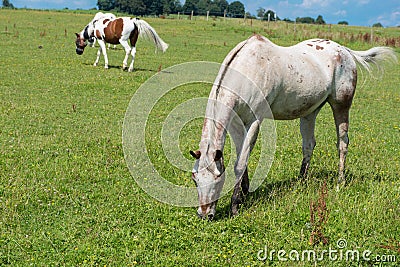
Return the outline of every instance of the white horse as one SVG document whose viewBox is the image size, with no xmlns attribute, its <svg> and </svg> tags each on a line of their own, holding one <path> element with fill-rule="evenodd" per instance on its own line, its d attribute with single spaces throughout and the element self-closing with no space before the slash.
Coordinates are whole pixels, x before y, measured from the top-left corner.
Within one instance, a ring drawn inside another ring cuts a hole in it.
<svg viewBox="0 0 400 267">
<path fill-rule="evenodd" d="M 94 22 L 93 28 L 90 26 L 86 26 L 80 33 L 76 33 L 76 53 L 79 55 L 83 54 L 87 42 L 91 37 L 95 37 L 98 41 L 100 47 L 97 53 L 97 57 L 94 66 L 98 65 L 99 60 L 101 53 L 104 55 L 105 64 L 105 68 L 108 69 L 108 60 L 105 43 L 116 44 L 120 44 L 124 47 L 126 54 L 123 63 L 123 69 L 126 69 L 128 65 L 128 58 L 130 54 L 132 56 L 132 60 L 128 70 L 129 72 L 133 71 L 133 66 L 136 53 L 136 43 L 139 36 L 149 39 L 153 42 L 157 49 L 165 52 L 168 46 L 158 35 L 154 29 L 145 21 L 137 18 L 124 17 L 120 17 L 112 20 L 105 18 L 100 19 Z M 129 39 L 130 45 L 128 42 Z"/>
<path fill-rule="evenodd" d="M 92 20 L 88 25 L 90 28 L 90 26 L 94 28 L 94 23 L 99 20 L 102 19 L 108 19 L 112 20 L 116 18 L 116 17 L 114 14 L 110 13 L 97 12 Z M 88 39 L 90 47 L 94 47 L 97 39 L 95 37 Z M 116 47 L 116 45 L 113 45 L 114 50 Z M 110 44 L 108 44 L 108 48 L 110 48 Z"/>
<path fill-rule="evenodd" d="M 237 157 L 234 168 L 236 181 L 231 201 L 231 213 L 237 215 L 239 205 L 249 189 L 247 166 L 249 155 L 256 141 L 260 125 L 264 118 L 270 118 L 268 111 L 272 112 L 273 119 L 288 120 L 300 118 L 300 129 L 303 141 L 302 146 L 303 158 L 300 171 L 301 177 L 306 175 L 313 150 L 316 144 L 314 133 L 316 115 L 327 101 L 332 109 L 336 126 L 339 157 L 339 184 L 344 182 L 344 170 L 349 141 L 348 135 L 349 119 L 349 111 L 355 91 L 357 79 L 357 63 L 370 71 L 370 63 L 377 64 L 388 59 L 398 60 L 395 54 L 390 48 L 376 47 L 366 51 L 353 51 L 332 41 L 316 39 L 304 41 L 291 47 L 279 47 L 266 38 L 259 35 L 254 35 L 234 48 L 225 59 L 210 93 L 204 122 L 199 150 L 190 152 L 196 161 L 191 175 L 197 186 L 199 202 L 198 216 L 211 219 L 215 216 L 216 204 L 223 186 L 225 178 L 223 158 L 223 151 L 227 129 L 236 147 Z M 253 88 L 259 88 L 259 93 Z"/>
</svg>

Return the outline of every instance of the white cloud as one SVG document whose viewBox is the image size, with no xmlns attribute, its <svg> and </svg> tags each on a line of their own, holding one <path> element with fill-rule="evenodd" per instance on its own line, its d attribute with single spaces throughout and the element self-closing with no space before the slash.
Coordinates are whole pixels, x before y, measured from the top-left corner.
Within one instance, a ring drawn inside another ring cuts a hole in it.
<svg viewBox="0 0 400 267">
<path fill-rule="evenodd" d="M 396 11 L 392 12 L 390 16 L 392 20 L 400 20 L 400 11 Z"/>
<path fill-rule="evenodd" d="M 335 11 L 334 15 L 343 17 L 347 15 L 347 11 L 345 10 L 340 10 L 336 12 Z"/>
<path fill-rule="evenodd" d="M 299 7 L 308 8 L 314 8 L 319 6 L 321 7 L 325 7 L 329 5 L 330 3 L 330 1 L 328 0 L 303 0 L 303 3 L 299 5 L 301 6 Z"/>
</svg>

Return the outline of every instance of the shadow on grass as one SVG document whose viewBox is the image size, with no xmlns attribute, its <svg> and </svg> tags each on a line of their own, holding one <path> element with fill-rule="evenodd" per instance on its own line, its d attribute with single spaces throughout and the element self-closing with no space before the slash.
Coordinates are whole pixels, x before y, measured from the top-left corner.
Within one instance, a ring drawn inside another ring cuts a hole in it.
<svg viewBox="0 0 400 267">
<path fill-rule="evenodd" d="M 262 201 L 267 204 L 283 198 L 295 188 L 299 188 L 303 191 L 309 190 L 309 188 L 315 188 L 315 190 L 319 190 L 320 186 L 326 181 L 328 190 L 335 192 L 338 180 L 338 174 L 336 170 L 323 169 L 315 172 L 311 171 L 309 173 L 305 178 L 297 176 L 268 183 L 266 180 L 256 191 L 250 193 L 245 197 L 245 201 L 240 205 L 239 212 L 239 216 L 249 209 L 256 203 Z M 344 188 L 350 187 L 355 184 L 362 183 L 368 181 L 381 182 L 384 178 L 381 174 L 365 173 L 356 174 L 350 170 L 346 170 L 345 177 L 346 182 Z M 213 221 L 221 221 L 230 218 L 232 218 L 230 201 L 228 203 L 218 209 L 217 214 Z"/>
<path fill-rule="evenodd" d="M 149 69 L 141 68 L 137 68 L 135 67 L 133 71 L 133 73 L 136 71 L 141 71 L 157 73 L 158 71 L 159 70 Z M 118 65 L 119 66 L 115 65 L 109 65 L 108 68 L 111 69 L 119 69 L 124 71 L 127 72 L 128 69 L 127 68 L 124 70 L 122 68 L 122 66 Z M 84 65 L 93 67 L 93 64 L 85 63 L 82 64 Z M 97 67 L 104 69 L 104 67 L 98 66 L 94 67 L 97 68 L 99 68 Z"/>
</svg>

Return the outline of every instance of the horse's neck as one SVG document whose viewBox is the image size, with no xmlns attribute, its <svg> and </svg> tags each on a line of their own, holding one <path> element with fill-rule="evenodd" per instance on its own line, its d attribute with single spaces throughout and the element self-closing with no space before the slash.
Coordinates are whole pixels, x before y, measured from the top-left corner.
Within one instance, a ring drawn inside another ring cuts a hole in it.
<svg viewBox="0 0 400 267">
<path fill-rule="evenodd" d="M 200 151 L 206 152 L 211 149 L 211 150 L 216 151 L 214 150 L 219 150 L 223 151 L 226 136 L 226 132 L 223 127 L 222 124 L 210 118 L 205 118 L 205 121 L 204 121 L 202 133 L 200 145 Z"/>
<path fill-rule="evenodd" d="M 91 24 L 89 24 L 81 31 L 80 35 L 82 39 L 83 38 L 85 40 L 89 39 L 92 36 L 93 30 L 91 34 L 90 30 L 90 26 L 89 25 Z"/>
</svg>

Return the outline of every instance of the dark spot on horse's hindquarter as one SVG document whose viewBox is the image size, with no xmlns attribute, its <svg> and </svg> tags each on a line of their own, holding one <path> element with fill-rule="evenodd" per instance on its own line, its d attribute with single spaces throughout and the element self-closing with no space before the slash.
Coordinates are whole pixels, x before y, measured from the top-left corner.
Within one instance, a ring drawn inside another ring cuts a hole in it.
<svg viewBox="0 0 400 267">
<path fill-rule="evenodd" d="M 342 58 L 339 52 L 338 51 L 335 55 L 334 59 L 339 63 L 343 62 L 342 61 Z"/>
<path fill-rule="evenodd" d="M 307 44 L 308 46 L 313 47 L 313 44 Z"/>
<path fill-rule="evenodd" d="M 324 48 L 324 47 L 317 45 L 316 44 L 316 49 L 319 50 L 323 50 Z"/>
<path fill-rule="evenodd" d="M 254 34 L 254 35 L 257 39 L 257 40 L 265 42 L 264 38 L 259 34 Z"/>
</svg>

